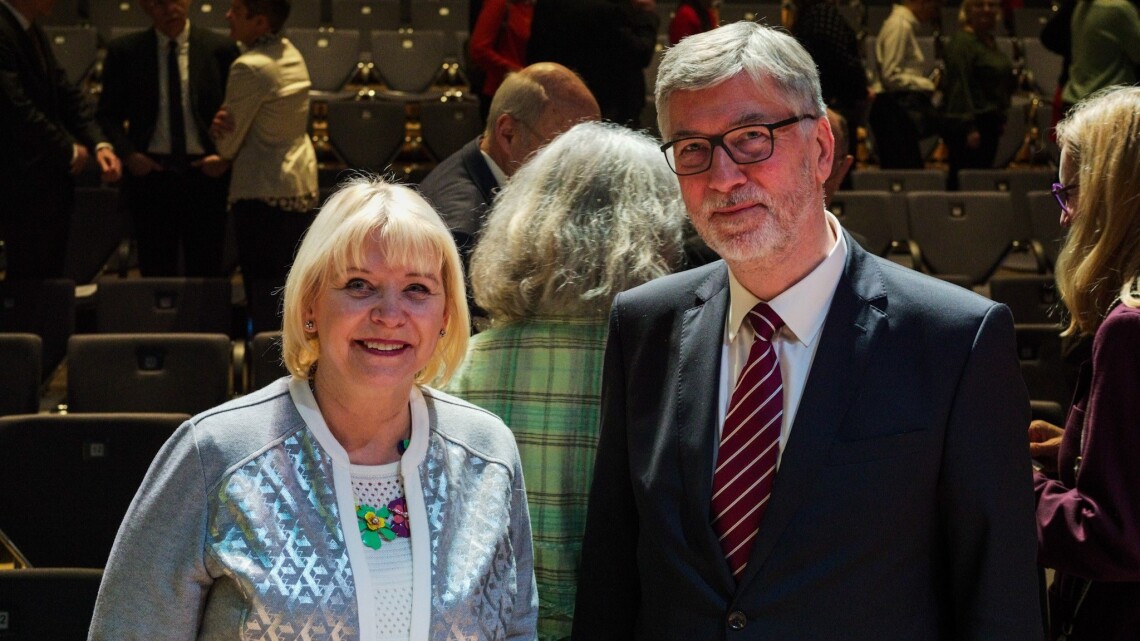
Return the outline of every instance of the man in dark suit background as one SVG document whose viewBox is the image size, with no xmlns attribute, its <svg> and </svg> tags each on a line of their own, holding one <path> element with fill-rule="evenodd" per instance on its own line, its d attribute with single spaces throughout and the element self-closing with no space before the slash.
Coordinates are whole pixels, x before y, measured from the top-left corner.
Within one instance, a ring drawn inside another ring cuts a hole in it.
<svg viewBox="0 0 1140 641">
<path fill-rule="evenodd" d="M 601 433 L 584 541 L 573 638 L 577 641 L 716 639 L 920 640 L 985 639 L 1036 641 L 1042 638 L 1029 455 L 1022 438 L 1030 407 L 1017 362 L 1011 313 L 1002 305 L 866 253 L 825 209 L 823 184 L 832 170 L 834 145 L 815 66 L 807 52 L 786 33 L 743 21 L 688 38 L 666 52 L 661 64 L 656 97 L 666 159 L 677 174 L 694 227 L 724 260 L 652 282 L 617 296 L 611 315 L 602 394 Z"/>
<path fill-rule="evenodd" d="M 547 62 L 534 64 L 507 76 L 493 98 L 487 123 L 483 134 L 441 162 L 420 182 L 420 191 L 440 214 L 451 229 L 465 261 L 474 246 L 483 218 L 493 199 L 494 193 L 530 155 L 579 122 L 600 119 L 599 106 L 582 79 L 562 65 Z"/>
<path fill-rule="evenodd" d="M 190 23 L 187 16 L 191 0 L 139 0 L 140 5 L 150 17 L 154 27 L 110 41 L 103 70 L 103 87 L 97 117 L 124 160 L 128 171 L 127 190 L 138 250 L 140 272 L 144 276 L 175 276 L 214 277 L 223 275 L 222 256 L 225 228 L 229 167 L 220 161 L 208 132 L 211 121 L 222 104 L 230 65 L 239 53 L 235 44 L 227 37 Z M 181 248 L 185 269 L 181 274 L 178 267 Z M 175 87 L 170 82 L 173 73 L 177 73 Z"/>
<path fill-rule="evenodd" d="M 0 0 L 0 186 L 0 234 L 6 242 L 7 279 L 62 277 L 71 218 L 74 207 L 74 176 L 84 169 L 93 151 L 104 181 L 113 182 L 120 177 L 121 163 L 92 117 L 91 109 L 79 88 L 71 84 L 51 51 L 50 44 L 35 21 L 51 12 L 56 0 Z"/>
</svg>

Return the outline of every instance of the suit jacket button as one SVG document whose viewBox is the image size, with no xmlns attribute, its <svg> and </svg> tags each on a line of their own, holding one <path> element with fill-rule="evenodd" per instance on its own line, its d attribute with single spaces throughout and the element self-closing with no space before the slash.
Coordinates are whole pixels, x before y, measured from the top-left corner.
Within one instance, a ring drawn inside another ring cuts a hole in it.
<svg viewBox="0 0 1140 641">
<path fill-rule="evenodd" d="M 728 616 L 727 620 L 728 626 L 731 630 L 736 631 L 742 630 L 745 626 L 747 622 L 746 616 L 741 611 L 732 611 Z"/>
</svg>

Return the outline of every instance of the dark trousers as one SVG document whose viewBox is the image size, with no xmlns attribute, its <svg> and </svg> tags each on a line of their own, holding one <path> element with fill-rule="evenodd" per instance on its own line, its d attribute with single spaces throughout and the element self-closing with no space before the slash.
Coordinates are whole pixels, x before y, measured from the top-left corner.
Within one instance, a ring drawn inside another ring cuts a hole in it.
<svg viewBox="0 0 1140 641">
<path fill-rule="evenodd" d="M 252 334 L 281 329 L 280 313 L 283 289 L 288 272 L 301 239 L 314 217 L 313 212 L 293 212 L 280 209 L 258 200 L 240 200 L 232 204 L 238 252 Z"/>
<path fill-rule="evenodd" d="M 74 183 L 69 174 L 62 173 L 54 176 L 33 176 L 19 175 L 4 177 L 12 182 L 3 189 L 3 199 L 7 202 L 0 203 L 0 234 L 5 241 L 7 267 L 6 279 L 42 279 L 63 277 L 72 215 L 74 210 Z"/>
<path fill-rule="evenodd" d="M 869 114 L 868 121 L 875 138 L 875 145 L 881 169 L 922 169 L 924 165 L 920 145 L 921 139 L 937 130 L 929 97 L 922 92 L 898 91 L 878 94 L 873 101 Z"/>
<path fill-rule="evenodd" d="M 997 112 L 977 115 L 971 128 L 959 122 L 947 122 L 943 134 L 943 139 L 947 147 L 949 168 L 948 183 L 948 190 L 957 190 L 959 185 L 958 180 L 959 169 L 967 168 L 987 169 L 993 167 L 998 146 L 1005 124 L 1005 115 Z M 975 148 L 968 147 L 966 143 L 967 136 L 972 129 L 976 129 L 980 136 L 980 145 Z"/>
<path fill-rule="evenodd" d="M 154 172 L 140 177 L 130 176 L 127 183 L 129 203 L 137 246 L 140 274 L 146 277 L 184 276 L 193 277 L 224 277 L 222 259 L 226 218 L 226 196 L 228 188 L 228 174 L 220 178 L 210 178 L 197 169 L 190 168 L 182 171 L 170 169 Z M 180 274 L 178 269 L 180 250 L 183 257 L 184 273 Z"/>
</svg>

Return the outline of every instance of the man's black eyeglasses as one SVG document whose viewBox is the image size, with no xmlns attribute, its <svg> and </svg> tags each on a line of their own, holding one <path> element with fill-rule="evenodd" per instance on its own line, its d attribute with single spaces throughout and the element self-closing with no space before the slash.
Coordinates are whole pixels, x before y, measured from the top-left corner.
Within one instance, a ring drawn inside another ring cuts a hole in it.
<svg viewBox="0 0 1140 641">
<path fill-rule="evenodd" d="M 712 158 L 716 147 L 722 147 L 732 161 L 739 165 L 758 163 L 771 157 L 774 151 L 774 130 L 808 119 L 817 119 L 815 115 L 798 115 L 775 123 L 745 125 L 731 129 L 718 136 L 707 137 L 699 136 L 691 136 L 675 139 L 660 146 L 672 171 L 681 176 L 701 173 L 711 168 Z"/>
</svg>

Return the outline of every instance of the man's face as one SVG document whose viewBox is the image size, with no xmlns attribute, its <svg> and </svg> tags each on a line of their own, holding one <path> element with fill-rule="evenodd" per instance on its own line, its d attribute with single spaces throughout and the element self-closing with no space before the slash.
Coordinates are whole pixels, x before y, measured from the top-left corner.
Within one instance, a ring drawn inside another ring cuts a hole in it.
<svg viewBox="0 0 1140 641">
<path fill-rule="evenodd" d="M 230 27 L 230 38 L 246 45 L 251 45 L 260 37 L 269 31 L 265 16 L 254 16 L 250 14 L 248 8 L 242 0 L 231 0 L 231 5 L 226 17 Z"/>
<path fill-rule="evenodd" d="M 758 163 L 737 165 L 720 146 L 714 149 L 710 168 L 702 173 L 678 177 L 682 195 L 696 230 L 708 245 L 731 264 L 778 261 L 795 256 L 800 247 L 814 247 L 808 234 L 818 229 L 823 207 L 823 183 L 831 171 L 833 142 L 825 118 L 800 122 L 775 130 L 772 156 Z M 668 141 L 687 136 L 715 136 L 739 126 L 777 122 L 801 114 L 786 105 L 770 80 L 757 84 L 744 72 L 727 81 L 703 90 L 674 92 L 668 102 Z"/>
<path fill-rule="evenodd" d="M 176 38 L 186 26 L 190 0 L 141 0 L 140 5 L 151 19 L 154 26 L 159 32 L 170 38 Z"/>
</svg>

